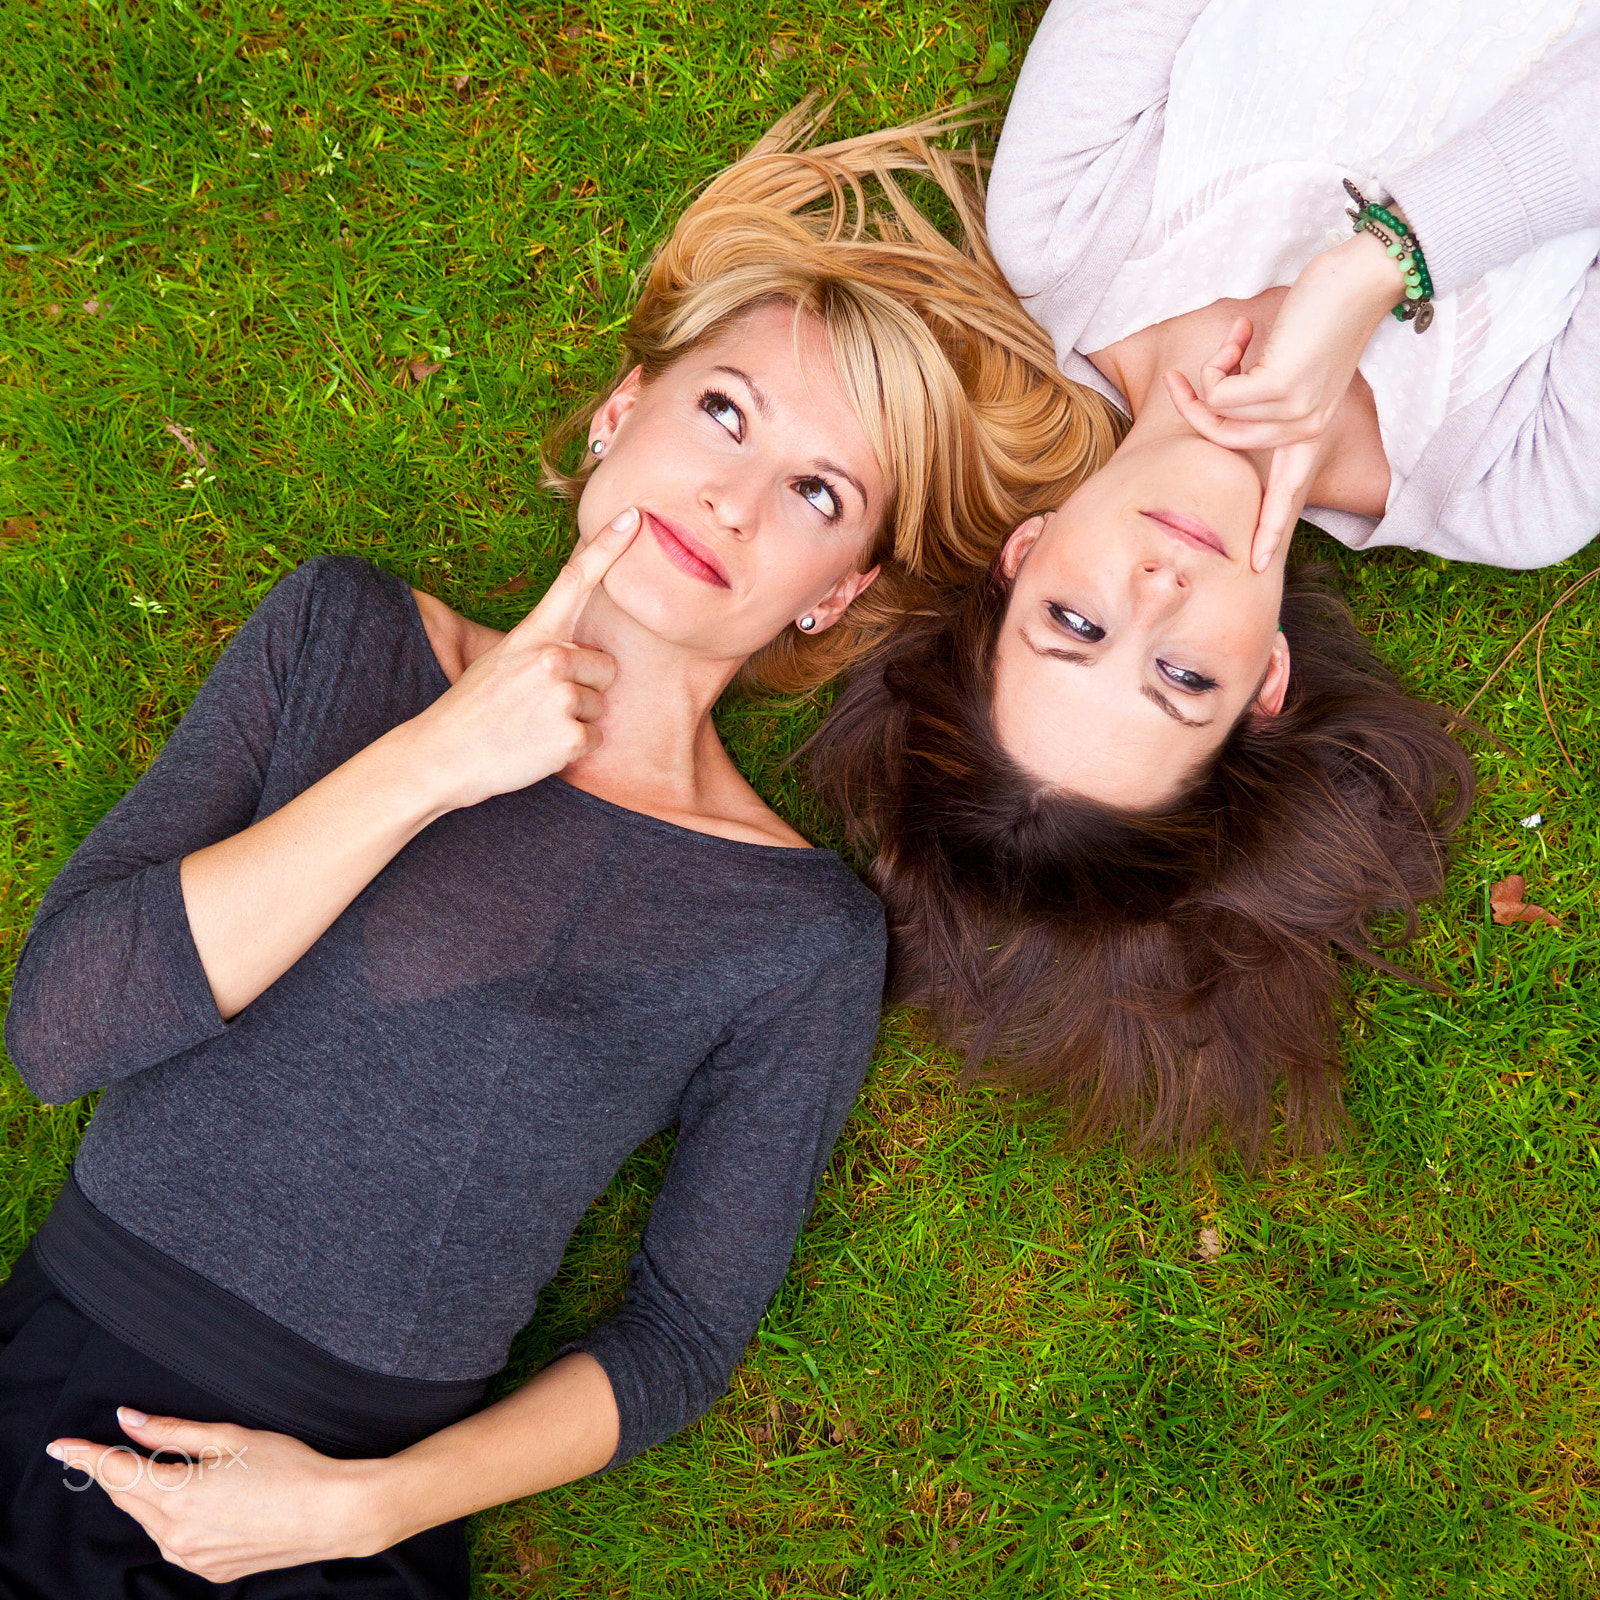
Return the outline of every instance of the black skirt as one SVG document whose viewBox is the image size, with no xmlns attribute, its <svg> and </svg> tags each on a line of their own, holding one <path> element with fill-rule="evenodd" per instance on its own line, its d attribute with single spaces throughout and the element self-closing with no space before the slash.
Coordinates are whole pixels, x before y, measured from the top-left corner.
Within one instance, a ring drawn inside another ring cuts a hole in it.
<svg viewBox="0 0 1600 1600">
<path fill-rule="evenodd" d="M 45 1455 L 45 1445 L 57 1437 L 80 1437 L 112 1444 L 127 1442 L 114 1414 L 119 1405 L 202 1423 L 264 1424 L 125 1344 L 79 1312 L 42 1273 L 29 1248 L 0 1289 L 0 1600 L 293 1600 L 466 1600 L 470 1585 L 463 1522 L 447 1522 L 371 1557 L 317 1562 L 255 1575 L 224 1585 L 213 1584 L 166 1563 L 136 1520 L 116 1507 L 98 1484 L 79 1489 L 84 1479 Z"/>
</svg>

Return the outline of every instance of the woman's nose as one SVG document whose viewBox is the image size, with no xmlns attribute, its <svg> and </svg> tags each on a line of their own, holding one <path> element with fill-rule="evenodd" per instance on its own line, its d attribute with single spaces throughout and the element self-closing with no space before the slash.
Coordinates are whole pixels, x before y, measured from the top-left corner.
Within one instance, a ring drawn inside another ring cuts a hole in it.
<svg viewBox="0 0 1600 1600">
<path fill-rule="evenodd" d="M 744 541 L 754 534 L 756 521 L 753 496 L 741 493 L 737 485 L 728 483 L 707 484 L 702 490 L 700 497 L 702 506 L 731 537 Z"/>
<path fill-rule="evenodd" d="M 1169 580 L 1173 588 L 1181 591 L 1189 588 L 1189 581 L 1183 569 L 1171 561 L 1160 560 L 1152 557 L 1140 562 L 1140 571 L 1147 582 L 1154 581 L 1158 582 L 1164 577 Z"/>
</svg>

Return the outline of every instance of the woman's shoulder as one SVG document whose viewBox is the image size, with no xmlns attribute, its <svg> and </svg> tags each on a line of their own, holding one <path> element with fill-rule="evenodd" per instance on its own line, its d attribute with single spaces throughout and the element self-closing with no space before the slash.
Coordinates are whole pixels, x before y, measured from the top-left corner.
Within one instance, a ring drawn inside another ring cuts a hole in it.
<svg viewBox="0 0 1600 1600">
<path fill-rule="evenodd" d="M 332 649 L 343 655 L 360 652 L 361 641 L 382 642 L 387 654 L 413 638 L 423 638 L 408 584 L 360 556 L 335 553 L 311 557 L 278 581 L 259 609 L 264 613 L 293 613 L 305 647 L 315 651 Z"/>
</svg>

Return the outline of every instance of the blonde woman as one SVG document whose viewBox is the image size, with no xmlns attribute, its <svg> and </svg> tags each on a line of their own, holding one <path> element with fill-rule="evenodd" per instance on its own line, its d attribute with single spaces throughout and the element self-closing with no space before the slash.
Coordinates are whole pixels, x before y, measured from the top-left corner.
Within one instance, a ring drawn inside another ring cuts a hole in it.
<svg viewBox="0 0 1600 1600">
<path fill-rule="evenodd" d="M 153 767 L 72 856 L 41 904 L 18 970 L 6 1041 L 27 1083 L 54 1103 L 106 1086 L 67 1188 L 0 1295 L 0 1590 L 64 1599 L 91 1594 L 465 1596 L 463 1516 L 621 1463 L 696 1419 L 719 1395 L 774 1291 L 875 1041 L 885 938 L 879 905 L 832 852 L 811 849 L 742 780 L 718 741 L 709 711 L 732 679 L 810 687 L 872 643 L 919 572 L 937 571 L 962 537 L 992 540 L 1034 499 L 1059 494 L 1109 450 L 1108 415 L 1053 375 L 1048 344 L 1006 297 L 980 244 L 956 249 L 925 223 L 888 176 L 894 167 L 928 170 L 967 216 L 975 198 L 953 162 L 912 133 L 782 155 L 792 122 L 691 206 L 654 264 L 627 336 L 625 375 L 585 418 L 585 468 L 571 478 L 581 547 L 528 618 L 502 637 L 355 558 L 319 558 L 280 583 L 232 642 Z M 587 1205 L 641 1140 L 676 1123 L 676 1148 L 619 1310 L 515 1392 L 484 1408 L 483 1395 Z M 889 209 L 865 225 L 860 180 L 876 175 Z"/>
</svg>

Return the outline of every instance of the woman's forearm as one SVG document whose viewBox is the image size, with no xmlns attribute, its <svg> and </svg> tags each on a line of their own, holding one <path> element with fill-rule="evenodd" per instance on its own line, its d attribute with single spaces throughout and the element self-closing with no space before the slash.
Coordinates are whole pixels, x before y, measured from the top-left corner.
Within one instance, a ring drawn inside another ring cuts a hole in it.
<svg viewBox="0 0 1600 1600">
<path fill-rule="evenodd" d="M 242 1010 L 299 959 L 399 850 L 439 815 L 540 781 L 600 745 L 596 722 L 616 668 L 608 656 L 570 642 L 578 620 L 593 591 L 638 531 L 638 512 L 621 513 L 564 567 L 538 606 L 510 633 L 476 657 L 447 692 L 261 822 L 183 858 L 180 877 L 191 933 L 218 1008 L 225 1019 Z"/>
<path fill-rule="evenodd" d="M 616 1450 L 621 1422 L 610 1382 L 594 1356 L 577 1352 L 553 1363 L 508 1397 L 384 1461 L 363 1464 L 365 1515 L 384 1547 L 436 1524 L 582 1478 L 608 1464 Z"/>
<path fill-rule="evenodd" d="M 227 1019 L 238 1013 L 295 963 L 405 844 L 445 810 L 432 763 L 417 760 L 407 724 L 386 734 L 270 816 L 233 836 L 183 858 L 180 879 L 191 932 L 220 1014 Z"/>
</svg>

